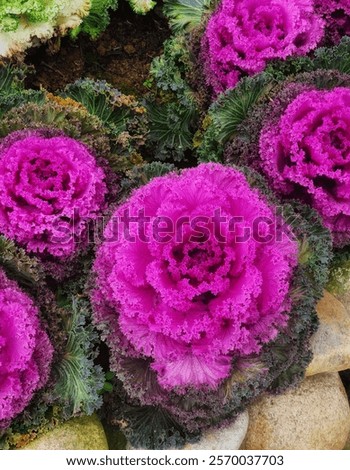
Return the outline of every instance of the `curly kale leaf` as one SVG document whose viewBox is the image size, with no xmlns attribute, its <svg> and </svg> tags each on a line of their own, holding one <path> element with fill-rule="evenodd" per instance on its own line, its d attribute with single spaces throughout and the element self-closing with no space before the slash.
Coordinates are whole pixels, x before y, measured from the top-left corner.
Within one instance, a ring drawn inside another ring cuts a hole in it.
<svg viewBox="0 0 350 470">
<path fill-rule="evenodd" d="M 122 383 L 119 380 L 115 379 L 112 393 L 105 394 L 104 401 L 105 403 L 104 410 L 108 424 L 119 427 L 127 438 L 132 447 L 136 449 L 155 449 L 180 448 L 190 441 L 197 440 L 198 436 L 190 436 L 188 432 L 176 421 L 172 415 L 160 406 L 140 406 L 136 403 L 130 402 Z"/>
<path fill-rule="evenodd" d="M 63 414 L 68 417 L 84 414 L 90 415 L 101 406 L 102 402 L 100 392 L 103 388 L 105 379 L 101 368 L 93 363 L 98 353 L 95 348 L 98 341 L 98 335 L 90 323 L 90 311 L 88 302 L 78 297 L 73 297 L 70 301 L 68 298 L 64 305 L 67 312 L 65 324 L 68 337 L 63 358 L 56 366 L 56 373 L 57 377 L 54 394 L 57 400 L 63 408 Z"/>
<path fill-rule="evenodd" d="M 141 150 L 145 145 L 148 132 L 148 119 L 146 108 L 141 104 L 132 96 L 125 95 L 109 85 L 104 81 L 96 81 L 88 79 L 79 80 L 71 85 L 67 86 L 61 96 L 67 97 L 81 104 L 88 112 L 93 117 L 99 120 L 103 128 L 104 133 L 109 137 L 112 152 L 107 157 L 112 167 L 121 170 L 125 167 L 128 168 L 140 160 L 142 160 L 141 155 Z"/>
<path fill-rule="evenodd" d="M 110 10 L 116 10 L 118 7 L 118 0 L 91 0 L 91 7 L 88 16 L 84 18 L 83 23 L 71 31 L 71 35 L 74 39 L 82 32 L 88 35 L 93 39 L 97 39 L 100 35 L 108 26 L 110 22 Z"/>
<path fill-rule="evenodd" d="M 346 74 L 350 74 L 350 38 L 345 36 L 338 45 L 329 48 L 323 47 L 316 49 L 312 57 L 291 57 L 284 60 L 276 60 L 269 63 L 265 70 L 265 74 L 274 79 L 282 81 L 291 76 L 306 72 L 311 72 L 319 69 L 330 70 L 337 70 L 342 73 Z"/>
<path fill-rule="evenodd" d="M 321 48 L 316 50 L 315 54 L 314 65 L 314 69 L 321 69 L 337 70 L 345 74 L 350 74 L 350 38 L 346 36 L 342 40 L 337 46 L 330 48 Z"/>
<path fill-rule="evenodd" d="M 43 271 L 37 259 L 29 257 L 23 249 L 16 246 L 14 242 L 1 235 L 0 236 L 0 265 L 4 268 L 7 273 L 11 273 L 15 277 L 21 279 L 22 283 L 29 286 L 37 282 L 44 277 Z"/>
<path fill-rule="evenodd" d="M 157 86 L 157 102 L 148 104 L 147 108 L 150 121 L 150 141 L 155 148 L 155 159 L 164 160 L 171 158 L 176 161 L 185 160 L 185 152 L 194 147 L 194 134 L 198 127 L 199 111 L 194 93 L 187 81 L 193 66 L 187 44 L 187 38 L 183 35 L 178 35 L 165 42 L 163 54 L 152 62 L 150 74 L 151 82 Z"/>
<path fill-rule="evenodd" d="M 186 80 L 186 76 L 189 72 L 191 67 L 191 61 L 190 54 L 187 47 L 187 41 L 185 35 L 178 35 L 166 41 L 165 40 L 163 54 L 153 60 L 150 71 L 150 75 L 159 89 L 167 93 L 174 93 L 177 99 L 180 103 L 185 105 L 193 103 L 193 94 L 191 89 Z"/>
<path fill-rule="evenodd" d="M 17 70 L 10 66 L 6 66 L 8 67 L 1 67 L 0 70 L 0 94 L 3 95 L 7 95 L 13 92 L 13 91 L 15 87 L 14 83 L 18 76 Z"/>
</svg>

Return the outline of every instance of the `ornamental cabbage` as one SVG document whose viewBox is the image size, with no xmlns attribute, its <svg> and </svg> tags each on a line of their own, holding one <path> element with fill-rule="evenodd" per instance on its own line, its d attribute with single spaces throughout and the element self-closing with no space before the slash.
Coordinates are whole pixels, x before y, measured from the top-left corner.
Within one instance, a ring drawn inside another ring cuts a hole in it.
<svg viewBox="0 0 350 470">
<path fill-rule="evenodd" d="M 64 35 L 68 29 L 76 28 L 88 14 L 91 6 L 91 0 L 23 0 L 9 0 L 0 4 L 0 56 L 8 57 L 24 51 L 36 42 L 49 39 L 58 33 Z"/>
<path fill-rule="evenodd" d="M 217 94 L 235 86 L 243 74 L 252 75 L 262 71 L 271 59 L 284 59 L 293 55 L 304 55 L 316 47 L 323 37 L 324 33 L 324 22 L 314 9 L 313 0 L 223 0 L 217 10 L 209 20 L 202 43 L 202 53 L 205 64 L 208 83 Z"/>
<path fill-rule="evenodd" d="M 287 296 L 293 269 L 297 263 L 297 244 L 289 240 L 263 245 L 252 238 L 244 243 L 234 240 L 245 231 L 243 225 L 237 226 L 234 233 L 226 233 L 227 240 L 223 242 L 216 238 L 209 217 L 214 218 L 219 207 L 222 212 L 221 217 L 242 217 L 247 227 L 254 228 L 254 219 L 274 220 L 274 214 L 258 194 L 250 189 L 243 175 L 233 169 L 212 165 L 203 165 L 180 175 L 173 174 L 157 179 L 134 193 L 130 200 L 118 209 L 106 230 L 105 237 L 113 237 L 113 218 L 121 218 L 127 210 L 129 217 L 136 217 L 141 209 L 151 220 L 145 228 L 145 233 L 150 236 L 149 244 L 136 237 L 138 228 L 130 229 L 137 241 L 131 241 L 127 238 L 129 227 L 123 227 L 120 241 L 105 243 L 100 250 L 95 266 L 99 286 L 94 299 L 95 304 L 105 300 L 119 312 L 118 321 L 122 333 L 135 352 L 152 360 L 151 368 L 156 371 L 159 384 L 166 389 L 207 386 L 213 388 L 230 375 L 233 355 L 244 356 L 260 352 L 263 344 L 275 338 L 280 328 L 286 324 L 291 304 Z M 160 236 L 151 237 L 153 220 L 167 220 L 175 223 L 185 216 L 206 224 L 207 236 L 198 234 L 204 225 L 193 228 L 185 226 L 183 240 L 162 241 Z"/>
<path fill-rule="evenodd" d="M 278 119 L 267 120 L 261 131 L 260 142 L 260 157 L 262 161 L 262 167 L 273 187 L 279 194 L 300 198 L 316 209 L 321 215 L 325 224 L 333 233 L 335 245 L 339 246 L 350 243 L 350 115 L 349 110 L 350 88 L 337 87 L 331 90 L 299 89 L 298 95 L 290 101 L 284 110 L 279 109 L 280 115 Z"/>
<path fill-rule="evenodd" d="M 83 144 L 64 135 L 52 136 L 50 132 L 37 130 L 33 131 L 21 131 L 12 133 L 0 142 L 0 231 L 8 237 L 15 240 L 30 252 L 48 254 L 58 258 L 68 258 L 75 254 L 77 244 L 85 242 L 89 222 L 97 218 L 105 206 L 105 197 L 107 190 L 104 171 L 97 166 L 95 158 Z"/>
<path fill-rule="evenodd" d="M 15 282 L 8 279 L 0 269 L 0 430 L 7 427 L 10 421 L 25 409 L 37 391 L 45 385 L 48 380 L 53 353 L 49 338 L 40 325 L 38 309 L 27 295 L 21 291 Z"/>
<path fill-rule="evenodd" d="M 255 106 L 247 106 L 244 115 L 239 109 L 240 119 L 234 130 L 234 138 L 229 137 L 224 153 L 224 161 L 232 163 L 251 166 L 266 176 L 271 188 L 283 199 L 296 199 L 318 211 L 325 225 L 332 233 L 334 243 L 337 248 L 350 244 L 349 177 L 350 119 L 348 109 L 350 97 L 350 76 L 335 70 L 318 69 L 312 72 L 294 75 L 292 79 L 287 77 L 274 88 L 268 75 L 262 75 L 250 80 L 249 86 L 243 84 L 225 96 L 216 109 L 218 116 L 213 115 L 218 130 L 223 123 L 222 116 L 227 118 L 236 114 L 239 102 L 247 101 L 247 96 L 256 87 Z M 220 134 L 211 131 L 208 135 L 209 140 L 206 144 L 212 146 Z M 320 55 L 321 64 L 326 59 L 330 50 L 325 50 L 326 54 L 325 58 Z M 218 132 L 226 133 L 228 127 Z M 310 63 L 317 69 L 317 63 Z M 339 61 L 340 69 L 343 64 Z M 221 116 L 220 109 L 224 110 Z"/>
<path fill-rule="evenodd" d="M 0 192 L 4 195 L 0 225 L 0 232 L 37 256 L 44 265 L 45 271 L 56 279 L 61 279 L 74 271 L 82 260 L 82 254 L 88 254 L 93 248 L 93 243 L 87 244 L 97 232 L 98 224 L 108 207 L 121 197 L 120 181 L 125 172 L 142 162 L 141 152 L 148 130 L 146 110 L 132 97 L 124 95 L 103 81 L 81 80 L 68 86 L 61 95 L 53 95 L 44 91 L 24 91 L 13 70 L 4 68 L 4 81 L 0 76 L 0 153 L 11 155 L 11 160 L 0 158 L 0 165 L 7 175 L 2 175 Z M 35 167 L 40 159 L 46 162 L 49 172 Z M 39 155 L 28 161 L 27 141 L 31 146 L 31 152 Z M 21 170 L 15 185 L 13 171 L 17 165 Z M 14 166 L 10 172 L 6 165 Z"/>
<path fill-rule="evenodd" d="M 83 292 L 88 269 L 81 269 L 78 278 L 72 279 L 67 283 L 56 283 L 51 279 L 49 289 L 46 281 L 46 277 L 41 265 L 35 257 L 28 256 L 22 248 L 19 248 L 11 241 L 0 235 L 0 265 L 4 272 L 18 283 L 19 287 L 30 294 L 30 298 L 35 301 L 35 313 L 40 315 L 40 319 L 49 337 L 52 348 L 46 345 L 46 334 L 39 330 L 37 344 L 43 344 L 43 351 L 34 354 L 35 358 L 52 356 L 50 368 L 53 372 L 46 384 L 35 393 L 29 403 L 24 403 L 25 409 L 15 416 L 4 421 L 0 421 L 0 450 L 24 447 L 30 441 L 52 429 L 61 423 L 73 417 L 90 415 L 102 406 L 101 390 L 104 383 L 104 372 L 95 362 L 98 352 L 99 338 L 90 321 L 90 308 Z M 26 319 L 20 318 L 11 309 L 11 305 L 7 302 L 4 314 L 0 313 L 0 414 L 2 405 L 1 387 L 8 360 L 6 355 L 6 362 L 2 362 L 3 344 L 12 345 L 20 354 L 19 341 L 28 335 L 27 342 L 34 341 L 32 325 Z M 27 311 L 31 310 L 27 296 L 22 292 Z M 7 287 L 17 286 L 12 280 Z M 12 326 L 12 321 L 16 321 L 17 331 Z M 4 286 L 0 280 L 0 293 Z M 22 376 L 25 381 L 31 377 Z M 12 295 L 11 299 L 21 299 Z M 20 388 L 15 391 L 21 393 Z M 32 385 L 27 381 L 27 386 Z"/>
<path fill-rule="evenodd" d="M 320 287 L 324 285 L 325 262 L 329 248 L 328 236 L 319 225 L 318 219 L 312 216 L 313 229 L 289 208 L 286 216 L 296 224 L 292 227 L 285 222 L 280 211 L 255 183 L 257 176 L 249 173 L 247 177 L 235 168 L 214 164 L 203 164 L 198 167 L 159 177 L 138 189 L 115 212 L 105 230 L 103 241 L 94 264 L 94 286 L 91 295 L 95 321 L 111 351 L 110 364 L 121 385 L 120 394 L 110 406 L 115 420 L 122 420 L 134 445 L 158 448 L 184 444 L 180 437 L 193 438 L 209 427 L 234 418 L 251 399 L 269 388 L 279 390 L 300 379 L 310 358 L 309 339 L 315 325 L 315 300 L 321 294 Z M 311 243 L 313 254 L 306 259 L 313 264 L 298 267 L 298 239 L 305 240 L 305 231 L 310 230 L 311 235 L 316 226 L 322 244 Z M 293 289 L 311 295 L 306 299 L 298 293 L 294 299 Z M 318 286 L 313 285 L 314 271 L 317 265 Z"/>
</svg>

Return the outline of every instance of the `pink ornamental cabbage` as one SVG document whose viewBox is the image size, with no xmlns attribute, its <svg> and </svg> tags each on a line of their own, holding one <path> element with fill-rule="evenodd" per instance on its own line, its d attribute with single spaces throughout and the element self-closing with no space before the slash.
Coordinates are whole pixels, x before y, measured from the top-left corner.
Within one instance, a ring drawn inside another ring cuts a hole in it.
<svg viewBox="0 0 350 470">
<path fill-rule="evenodd" d="M 276 216 L 260 193 L 250 187 L 244 175 L 235 169 L 217 164 L 203 164 L 199 167 L 157 178 L 134 192 L 128 201 L 119 208 L 105 230 L 105 241 L 100 248 L 95 264 L 96 286 L 92 296 L 96 323 L 107 333 L 106 338 L 112 352 L 112 365 L 122 380 L 127 380 L 122 370 L 122 362 L 129 357 L 146 359 L 157 374 L 157 379 L 163 390 L 204 386 L 214 388 L 231 373 L 233 358 L 259 353 L 264 345 L 274 339 L 281 328 L 286 324 L 291 305 L 288 296 L 293 269 L 297 263 L 297 243 L 284 235 L 278 242 L 274 232 Z M 258 220 L 264 221 L 261 234 L 270 240 L 262 242 L 254 231 Z M 146 223 L 127 223 L 126 217 L 140 218 Z M 222 217 L 223 222 L 218 235 L 217 217 Z M 248 230 L 252 231 L 250 238 L 245 236 Z M 162 228 L 155 232 L 154 226 Z"/>
<path fill-rule="evenodd" d="M 222 0 L 216 13 L 210 18 L 202 44 L 202 51 L 208 76 L 208 83 L 217 94 L 237 85 L 242 73 L 252 75 L 263 71 L 268 61 L 274 59 L 284 59 L 293 55 L 303 55 L 315 48 L 322 38 L 324 33 L 324 21 L 315 12 L 313 0 Z"/>
<path fill-rule="evenodd" d="M 24 246 L 31 252 L 52 255 L 63 260 L 74 255 L 78 244 L 83 242 L 90 221 L 96 219 L 105 205 L 106 186 L 104 173 L 87 147 L 75 140 L 64 135 L 47 137 L 44 131 L 20 131 L 11 134 L 0 142 L 0 232 Z"/>
<path fill-rule="evenodd" d="M 291 102 L 277 122 L 273 120 L 265 124 L 260 137 L 260 153 L 264 170 L 268 176 L 275 190 L 285 195 L 301 198 L 307 203 L 311 204 L 321 215 L 326 226 L 332 231 L 336 245 L 342 245 L 350 243 L 350 88 L 336 88 L 330 91 L 311 90 L 302 92 Z"/>
<path fill-rule="evenodd" d="M 324 19 L 326 23 L 326 34 L 328 42 L 333 45 L 339 43 L 343 36 L 350 36 L 350 0 L 315 0 L 315 6 L 316 10 Z"/>
<path fill-rule="evenodd" d="M 4 273 L 0 270 L 0 429 L 8 426 L 11 420 L 24 410 L 32 398 L 35 392 L 44 386 L 48 378 L 53 354 L 53 350 L 48 337 L 40 325 L 38 311 L 29 297 L 19 289 L 16 283 L 7 279 Z"/>
</svg>

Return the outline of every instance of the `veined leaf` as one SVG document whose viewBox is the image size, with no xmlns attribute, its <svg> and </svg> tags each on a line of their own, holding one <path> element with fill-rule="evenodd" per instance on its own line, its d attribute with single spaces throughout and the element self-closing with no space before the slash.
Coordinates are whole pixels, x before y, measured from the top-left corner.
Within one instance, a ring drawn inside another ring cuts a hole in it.
<svg viewBox="0 0 350 470">
<path fill-rule="evenodd" d="M 163 158 L 158 155 L 158 158 L 165 159 L 167 158 L 166 152 L 169 151 L 169 157 L 171 156 L 176 160 L 182 160 L 184 152 L 192 147 L 194 133 L 192 127 L 197 114 L 195 108 L 181 106 L 176 103 L 170 103 L 161 105 L 153 104 L 148 104 L 147 108 L 149 113 L 150 121 L 150 139 L 157 144 L 158 150 L 160 154 L 164 153 Z"/>
<path fill-rule="evenodd" d="M 113 106 L 109 95 L 114 91 L 103 82 L 97 82 L 87 79 L 83 80 L 80 80 L 71 85 L 66 88 L 64 95 L 82 104 L 87 110 L 91 114 L 96 116 L 117 135 L 125 130 L 126 120 L 129 114 L 129 110 L 125 108 L 118 108 Z"/>
<path fill-rule="evenodd" d="M 174 32 L 178 33 L 182 31 L 190 32 L 201 23 L 202 18 L 205 13 L 208 13 L 214 10 L 218 2 L 217 0 L 165 0 L 164 5 L 164 14 L 169 18 L 169 22 Z"/>
<path fill-rule="evenodd" d="M 235 132 L 237 128 L 247 116 L 248 113 L 257 102 L 261 96 L 265 94 L 272 86 L 268 82 L 263 75 L 262 75 L 254 79 L 247 79 L 242 82 L 241 85 L 228 92 L 220 98 L 215 106 L 215 114 L 213 114 L 213 123 L 217 130 L 217 136 L 218 140 L 221 144 L 226 142 Z"/>
<path fill-rule="evenodd" d="M 95 355 L 94 348 L 97 338 L 97 336 L 92 326 L 87 323 L 90 314 L 87 301 L 73 297 L 71 302 L 69 315 L 67 316 L 66 325 L 68 339 L 66 344 L 65 355 L 56 368 L 57 380 L 55 390 L 57 396 L 67 410 L 68 415 L 76 415 L 80 413 L 91 414 L 101 405 L 101 399 L 99 392 L 103 389 L 104 381 L 104 375 L 101 368 L 94 365 L 94 361 Z"/>
</svg>

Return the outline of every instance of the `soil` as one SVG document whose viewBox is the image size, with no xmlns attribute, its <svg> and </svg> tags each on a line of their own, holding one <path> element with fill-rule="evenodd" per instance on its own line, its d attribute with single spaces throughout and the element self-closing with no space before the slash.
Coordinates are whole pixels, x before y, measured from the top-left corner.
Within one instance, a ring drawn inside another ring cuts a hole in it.
<svg viewBox="0 0 350 470">
<path fill-rule="evenodd" d="M 77 40 L 73 41 L 65 37 L 59 43 L 57 39 L 49 44 L 38 48 L 33 48 L 26 57 L 26 64 L 32 67 L 33 72 L 30 76 L 27 84 L 33 88 L 43 87 L 49 91 L 53 92 L 78 79 L 86 77 L 105 80 L 124 93 L 142 96 L 146 90 L 144 83 L 148 77 L 151 61 L 161 53 L 164 41 L 170 36 L 170 31 L 159 7 L 145 16 L 135 15 L 127 3 L 123 3 L 112 15 L 110 26 L 97 40 L 93 41 L 84 35 L 80 35 Z"/>
</svg>

